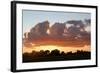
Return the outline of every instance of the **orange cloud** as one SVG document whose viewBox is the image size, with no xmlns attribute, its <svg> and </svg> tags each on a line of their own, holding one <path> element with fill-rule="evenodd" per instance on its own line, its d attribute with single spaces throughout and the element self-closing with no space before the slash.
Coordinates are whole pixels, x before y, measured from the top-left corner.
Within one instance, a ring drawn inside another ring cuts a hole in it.
<svg viewBox="0 0 100 73">
<path fill-rule="evenodd" d="M 67 21 L 67 23 L 58 23 L 53 24 L 51 27 L 49 27 L 50 23 L 49 25 L 49 21 L 46 21 L 36 24 L 34 28 L 33 26 L 30 30 L 30 32 L 26 33 L 28 34 L 24 36 L 26 37 L 22 40 L 24 41 L 23 43 L 25 47 L 39 46 L 42 45 L 55 45 L 60 46 L 75 47 L 82 47 L 86 45 L 90 45 L 91 36 L 89 31 L 88 33 L 85 29 L 87 24 L 85 24 L 80 20 L 78 21 L 74 20 L 70 20 L 72 21 Z M 66 26 L 68 22 L 70 24 L 74 24 L 69 27 Z M 90 25 L 87 26 L 90 27 Z M 48 32 L 49 29 L 49 34 Z"/>
</svg>

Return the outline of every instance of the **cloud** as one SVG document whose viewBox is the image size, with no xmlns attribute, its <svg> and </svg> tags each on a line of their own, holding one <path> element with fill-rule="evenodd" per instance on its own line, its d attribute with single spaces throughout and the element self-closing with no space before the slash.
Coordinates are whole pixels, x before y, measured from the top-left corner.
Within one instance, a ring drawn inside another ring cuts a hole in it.
<svg viewBox="0 0 100 73">
<path fill-rule="evenodd" d="M 50 25 L 49 21 L 45 21 L 37 24 L 29 30 L 31 31 L 29 33 L 28 31 L 27 38 L 22 39 L 26 42 L 24 42 L 24 46 L 29 47 L 30 47 L 34 46 L 34 45 L 33 45 L 31 44 L 35 44 L 35 45 L 36 46 L 45 45 L 57 45 L 61 46 L 74 47 L 82 47 L 86 45 L 90 45 L 91 36 L 89 31 L 88 33 L 85 28 L 88 27 L 85 25 L 88 25 L 89 28 L 91 26 L 87 24 L 85 24 L 86 23 L 80 20 L 69 20 L 71 21 L 67 21 L 66 25 L 65 23 L 60 23 L 58 22 L 54 23 L 50 28 L 49 24 Z M 85 22 L 90 24 L 89 21 L 90 20 L 87 21 Z M 72 25 L 67 27 L 67 24 L 70 25 L 70 24 Z M 49 34 L 48 35 L 47 30 L 49 30 Z"/>
<path fill-rule="evenodd" d="M 28 40 L 33 41 L 34 41 L 47 36 L 48 34 L 47 33 L 47 29 L 49 29 L 49 22 L 47 21 L 46 21 L 36 24 L 36 26 L 31 29 L 28 35 Z"/>
<path fill-rule="evenodd" d="M 88 25 L 92 24 L 91 23 L 91 20 L 89 19 L 85 19 L 85 23 Z"/>
<path fill-rule="evenodd" d="M 61 38 L 64 32 L 65 26 L 65 24 L 63 23 L 57 23 L 53 24 L 49 30 L 50 30 L 50 36 L 59 37 L 61 36 Z"/>
<path fill-rule="evenodd" d="M 74 39 L 72 40 L 77 42 L 76 43 L 78 42 L 79 43 L 83 42 L 82 45 L 90 45 L 91 36 L 89 31 L 88 33 L 86 29 L 87 27 L 87 25 L 88 25 L 89 28 L 91 26 L 89 25 L 87 24 L 83 24 L 85 23 L 80 20 L 69 20 L 71 21 L 67 21 L 67 23 L 72 24 L 74 24 L 66 29 L 67 31 L 67 32 L 63 34 L 69 39 Z M 90 20 L 87 22 L 90 24 L 89 22 Z M 88 30 L 89 30 L 90 29 L 88 29 Z"/>
</svg>

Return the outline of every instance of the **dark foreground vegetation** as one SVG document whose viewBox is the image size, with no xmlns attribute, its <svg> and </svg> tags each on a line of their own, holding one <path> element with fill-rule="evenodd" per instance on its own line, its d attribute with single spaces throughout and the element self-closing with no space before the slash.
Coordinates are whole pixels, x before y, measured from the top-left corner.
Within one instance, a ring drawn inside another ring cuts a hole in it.
<svg viewBox="0 0 100 73">
<path fill-rule="evenodd" d="M 66 53 L 63 51 L 61 52 L 57 49 L 53 50 L 50 52 L 49 50 L 43 51 L 45 50 L 40 50 L 39 52 L 35 51 L 30 52 L 32 53 L 24 53 L 23 56 L 23 62 L 36 62 L 49 61 L 56 61 L 69 60 L 82 60 L 91 59 L 91 53 L 87 51 L 81 51 L 77 50 L 77 52 L 72 53 L 71 51 Z"/>
</svg>

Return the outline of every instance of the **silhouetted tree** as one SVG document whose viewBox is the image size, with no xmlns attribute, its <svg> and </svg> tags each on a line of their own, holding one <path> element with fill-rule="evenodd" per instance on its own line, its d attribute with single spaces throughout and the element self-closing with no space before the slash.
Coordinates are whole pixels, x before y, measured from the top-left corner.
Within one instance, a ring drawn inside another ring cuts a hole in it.
<svg viewBox="0 0 100 73">
<path fill-rule="evenodd" d="M 51 51 L 47 50 L 44 52 L 45 56 L 46 56 L 50 54 L 50 52 Z"/>
<path fill-rule="evenodd" d="M 60 51 L 57 49 L 51 51 L 51 55 L 55 56 L 59 56 L 60 55 Z"/>
<path fill-rule="evenodd" d="M 60 53 L 60 50 L 56 49 L 52 50 L 51 52 L 48 50 L 47 50 L 43 51 L 45 50 L 35 51 L 34 50 L 30 53 L 23 53 L 23 62 L 32 62 L 45 61 L 54 61 L 58 60 L 56 61 L 61 60 L 78 60 L 82 59 L 80 60 L 85 59 L 90 59 L 91 57 L 91 52 L 81 50 L 77 50 L 77 51 L 73 53 L 74 52 L 70 51 L 66 53 L 63 51 Z"/>
<path fill-rule="evenodd" d="M 64 56 L 65 54 L 63 50 L 61 53 L 61 56 Z"/>
</svg>

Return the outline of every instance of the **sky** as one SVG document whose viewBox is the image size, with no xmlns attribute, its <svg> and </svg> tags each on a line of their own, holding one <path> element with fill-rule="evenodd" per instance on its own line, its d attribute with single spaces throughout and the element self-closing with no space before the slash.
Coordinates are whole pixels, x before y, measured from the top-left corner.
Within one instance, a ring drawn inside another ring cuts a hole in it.
<svg viewBox="0 0 100 73">
<path fill-rule="evenodd" d="M 69 20 L 79 20 L 90 19 L 91 15 L 90 13 L 83 13 L 69 12 L 63 12 L 49 11 L 41 11 L 37 10 L 39 11 L 33 10 L 23 10 L 23 32 L 28 32 L 29 31 L 31 27 L 35 26 L 38 22 L 42 22 L 47 20 L 51 23 L 49 24 L 52 25 L 56 22 L 64 23 L 65 22 Z"/>
<path fill-rule="evenodd" d="M 69 51 L 73 51 L 73 52 L 77 50 L 81 50 L 90 51 L 91 41 L 91 27 L 90 29 L 91 23 L 91 14 L 89 13 L 84 13 L 68 12 L 64 12 L 48 11 L 43 11 L 27 10 L 23 10 L 23 37 L 24 35 L 23 40 L 23 52 L 32 52 L 30 51 L 34 50 L 38 51 L 42 49 L 43 50 L 51 50 L 56 49 L 67 52 Z"/>
</svg>

